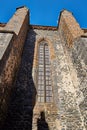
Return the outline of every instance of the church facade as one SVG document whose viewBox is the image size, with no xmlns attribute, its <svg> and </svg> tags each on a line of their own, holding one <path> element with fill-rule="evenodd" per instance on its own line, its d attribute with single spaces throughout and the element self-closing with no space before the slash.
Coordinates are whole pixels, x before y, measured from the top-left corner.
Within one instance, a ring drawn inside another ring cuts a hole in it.
<svg viewBox="0 0 87 130">
<path fill-rule="evenodd" d="M 0 28 L 0 122 L 3 129 L 10 129 L 14 130 L 15 129 L 26 130 L 30 129 L 35 130 L 85 130 L 87 129 L 87 67 L 87 37 L 86 30 L 80 28 L 79 24 L 77 22 L 72 13 L 66 10 L 61 11 L 58 24 L 58 27 L 45 26 L 29 25 L 29 10 L 25 7 L 19 7 L 16 11 L 12 18 L 11 18 L 7 24 Z"/>
</svg>

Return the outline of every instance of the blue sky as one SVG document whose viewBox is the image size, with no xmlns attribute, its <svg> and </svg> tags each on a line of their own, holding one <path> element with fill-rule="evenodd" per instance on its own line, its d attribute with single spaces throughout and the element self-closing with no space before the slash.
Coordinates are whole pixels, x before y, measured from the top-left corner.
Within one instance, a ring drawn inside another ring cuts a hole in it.
<svg viewBox="0 0 87 130">
<path fill-rule="evenodd" d="M 31 24 L 40 25 L 57 26 L 57 22 L 59 17 L 60 12 L 62 9 L 66 9 L 72 12 L 76 19 L 79 23 L 82 28 L 87 28 L 87 0 L 3 0 L 1 1 L 0 2 L 0 22 L 8 22 L 8 21 L 14 13 L 16 8 L 23 5 L 27 6 L 30 10 L 30 22 Z"/>
</svg>

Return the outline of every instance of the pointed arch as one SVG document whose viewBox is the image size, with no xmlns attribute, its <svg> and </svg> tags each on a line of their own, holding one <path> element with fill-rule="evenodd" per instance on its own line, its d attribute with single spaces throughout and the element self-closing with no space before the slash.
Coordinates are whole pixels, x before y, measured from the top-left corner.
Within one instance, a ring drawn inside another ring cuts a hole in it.
<svg viewBox="0 0 87 130">
<path fill-rule="evenodd" d="M 50 56 L 51 60 L 55 59 L 56 56 L 55 55 L 54 47 L 53 47 L 52 43 L 48 38 L 44 37 L 40 38 L 36 41 L 35 45 L 34 54 L 34 56 L 33 67 L 37 67 L 38 63 L 38 51 L 39 43 L 40 45 L 42 41 L 46 42 L 48 44 L 50 52 Z"/>
<path fill-rule="evenodd" d="M 53 91 L 52 93 L 53 89 L 51 75 L 51 59 L 52 61 L 55 57 L 54 49 L 52 44 L 50 40 L 46 38 L 43 37 L 43 38 L 38 39 L 35 44 L 34 59 L 33 66 L 34 70 L 36 70 L 34 77 L 35 77 L 34 80 L 35 78 L 35 83 L 37 91 L 37 101 L 40 102 L 53 102 Z"/>
</svg>

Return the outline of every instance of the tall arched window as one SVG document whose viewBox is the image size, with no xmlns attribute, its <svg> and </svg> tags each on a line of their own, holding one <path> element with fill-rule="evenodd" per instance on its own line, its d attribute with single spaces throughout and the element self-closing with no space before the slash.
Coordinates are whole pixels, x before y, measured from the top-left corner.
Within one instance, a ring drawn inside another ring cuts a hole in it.
<svg viewBox="0 0 87 130">
<path fill-rule="evenodd" d="M 53 102 L 53 94 L 52 89 L 51 76 L 51 72 L 50 57 L 49 47 L 48 44 L 44 41 L 42 41 L 39 46 L 38 55 L 38 84 L 37 82 L 38 86 L 37 85 L 38 89 L 37 87 L 38 91 L 37 89 L 38 93 L 37 91 L 38 98 L 38 102 Z"/>
</svg>

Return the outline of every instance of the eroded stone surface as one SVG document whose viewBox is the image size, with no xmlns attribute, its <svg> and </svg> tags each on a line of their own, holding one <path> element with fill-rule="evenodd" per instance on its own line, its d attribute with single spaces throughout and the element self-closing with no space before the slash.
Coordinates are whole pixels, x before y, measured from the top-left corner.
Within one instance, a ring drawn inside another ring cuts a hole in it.
<svg viewBox="0 0 87 130">
<path fill-rule="evenodd" d="M 37 30 L 38 29 L 33 30 L 31 29 L 28 34 L 27 40 L 26 40 L 23 54 L 19 72 L 15 86 L 15 90 L 14 90 L 10 106 L 8 113 L 7 120 L 5 127 L 7 128 L 7 127 L 12 130 L 17 129 L 26 130 L 24 129 L 31 130 L 29 129 L 37 130 L 38 126 L 38 120 L 41 127 L 44 123 L 44 127 L 41 130 L 45 129 L 44 128 L 48 129 L 48 125 L 50 130 L 86 130 L 87 126 L 86 125 L 86 89 L 87 85 L 86 80 L 87 82 L 86 75 L 86 65 L 81 63 L 81 59 L 74 48 L 70 49 L 69 50 L 66 46 L 66 42 L 64 40 L 57 31 Z M 36 80 L 35 76 L 37 75 L 37 70 L 36 68 L 32 68 L 33 66 L 34 54 L 34 50 L 36 41 L 43 37 L 48 38 L 51 42 L 54 48 L 55 52 L 55 58 L 51 60 L 52 74 L 52 80 L 54 97 L 54 101 L 55 107 L 51 108 L 49 104 L 47 107 L 45 103 L 42 107 L 41 104 L 37 104 L 36 96 L 37 92 Z M 41 119 L 40 116 L 40 112 L 44 111 L 45 116 L 45 120 Z M 34 105 L 34 110 L 33 108 Z"/>
<path fill-rule="evenodd" d="M 52 75 L 54 91 L 54 98 L 56 105 L 57 103 L 59 118 L 61 121 L 61 129 L 65 129 L 80 130 L 78 129 L 85 130 L 86 128 L 86 115 L 85 117 L 82 113 L 83 110 L 83 114 L 85 112 L 83 108 L 86 108 L 86 100 L 84 96 L 83 96 L 85 93 L 85 97 L 87 92 L 83 93 L 85 92 L 82 93 L 81 89 L 78 87 L 82 85 L 80 85 L 81 76 L 80 74 L 78 78 L 78 75 L 77 70 L 75 66 L 73 65 L 77 64 L 76 66 L 79 66 L 79 69 L 84 70 L 83 71 L 85 76 L 86 76 L 86 71 L 84 71 L 85 67 L 83 65 L 82 69 L 80 65 L 81 64 L 79 60 L 78 65 L 75 61 L 76 60 L 78 61 L 79 56 L 78 53 L 76 57 L 75 52 L 73 54 L 74 57 L 71 57 L 71 52 L 68 52 L 68 47 L 66 50 L 66 41 L 64 41 L 63 37 L 60 36 L 60 34 L 58 34 L 58 32 L 53 33 L 52 31 L 45 31 L 35 30 L 36 34 L 37 34 L 36 37 L 37 38 L 36 40 L 42 37 L 47 38 L 50 40 L 53 45 L 55 50 L 56 57 L 55 59 L 51 61 L 52 69 Z M 82 103 L 80 102 L 84 102 L 84 104 L 82 108 L 79 107 L 79 103 Z M 86 77 L 85 77 L 85 81 L 81 81 L 84 83 L 82 84 L 86 83 Z M 74 49 L 72 47 L 70 50 L 74 51 Z M 78 46 L 80 45 L 77 42 Z M 78 71 L 79 73 L 80 71 L 78 69 Z M 87 87 L 87 85 L 84 86 Z"/>
<path fill-rule="evenodd" d="M 13 16 L 9 22 L 7 23 L 5 27 L 3 27 L 3 30 L 0 30 L 0 127 L 1 127 L 4 121 L 8 106 L 8 105 L 10 98 L 10 94 L 13 88 L 13 86 L 12 85 L 16 77 L 16 76 L 19 66 L 21 59 L 22 52 L 23 48 L 27 33 L 28 27 L 28 11 L 25 7 L 22 12 L 17 10 L 17 18 L 14 14 Z M 15 27 L 14 24 L 14 22 L 15 23 Z M 17 35 L 14 34 L 16 33 Z M 15 19 L 16 17 L 16 20 Z M 16 21 L 16 24 L 15 22 Z"/>
<path fill-rule="evenodd" d="M 13 36 L 13 34 L 5 33 L 0 33 L 0 60 L 1 60 L 10 42 Z"/>
<path fill-rule="evenodd" d="M 19 70 L 17 78 L 16 83 L 14 83 L 13 91 L 11 95 L 11 99 L 8 110 L 7 117 L 5 122 L 4 127 L 3 129 L 5 130 L 9 129 L 7 130 L 31 130 L 32 126 L 32 119 L 33 107 L 32 103 L 33 99 L 35 102 L 35 93 L 36 91 L 34 83 L 32 77 L 32 67 L 33 63 L 34 49 L 35 34 L 33 31 L 33 37 L 34 35 L 32 42 L 30 39 L 32 34 L 28 34 L 27 41 L 26 40 L 25 45 L 23 53 L 22 60 Z M 32 95 L 34 94 L 34 96 Z M 34 90 L 34 93 L 33 92 Z"/>
</svg>

